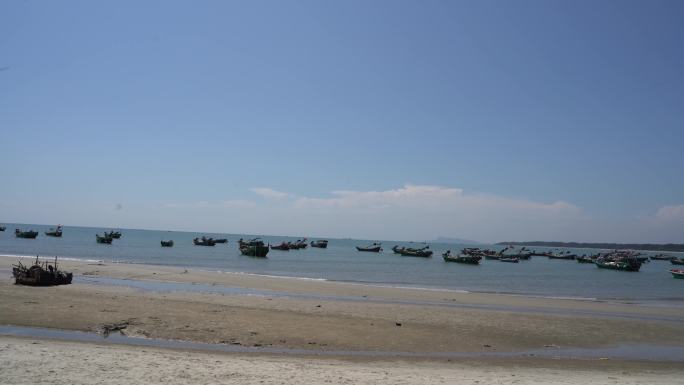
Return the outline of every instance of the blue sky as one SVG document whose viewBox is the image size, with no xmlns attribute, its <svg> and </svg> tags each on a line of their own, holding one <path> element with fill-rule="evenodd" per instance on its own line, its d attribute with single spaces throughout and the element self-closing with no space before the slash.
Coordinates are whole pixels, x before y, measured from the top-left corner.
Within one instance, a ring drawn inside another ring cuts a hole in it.
<svg viewBox="0 0 684 385">
<path fill-rule="evenodd" d="M 146 2 L 4 1 L 0 7 L 0 221 L 262 233 L 396 239 L 428 239 L 445 235 L 489 241 L 516 239 L 664 242 L 684 242 L 684 107 L 684 4 L 678 1 L 483 1 L 207 2 L 171 1 Z"/>
</svg>

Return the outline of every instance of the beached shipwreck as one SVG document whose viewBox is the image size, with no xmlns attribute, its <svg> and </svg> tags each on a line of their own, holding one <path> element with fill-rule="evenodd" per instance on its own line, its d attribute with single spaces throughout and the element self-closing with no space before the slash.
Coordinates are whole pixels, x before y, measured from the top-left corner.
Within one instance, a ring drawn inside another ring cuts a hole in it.
<svg viewBox="0 0 684 385">
<path fill-rule="evenodd" d="M 15 284 L 34 286 L 50 286 L 71 284 L 73 276 L 73 274 L 71 273 L 60 271 L 57 266 L 57 257 L 52 265 L 46 261 L 40 261 L 37 256 L 33 265 L 28 267 L 19 262 L 17 265 L 13 265 L 13 275 L 15 279 Z"/>
</svg>

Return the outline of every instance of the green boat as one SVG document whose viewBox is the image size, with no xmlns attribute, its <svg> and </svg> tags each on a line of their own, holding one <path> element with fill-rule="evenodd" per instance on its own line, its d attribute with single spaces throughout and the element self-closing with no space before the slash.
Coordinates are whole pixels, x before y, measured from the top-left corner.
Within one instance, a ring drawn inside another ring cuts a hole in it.
<svg viewBox="0 0 684 385">
<path fill-rule="evenodd" d="M 680 279 L 684 279 L 684 270 L 680 269 L 672 269 L 670 271 L 673 276 L 673 278 Z"/>
<path fill-rule="evenodd" d="M 33 230 L 27 231 L 21 231 L 20 229 L 16 229 L 15 231 L 15 235 L 17 238 L 34 239 L 37 237 L 38 233 L 37 231 L 31 231 Z"/>
<path fill-rule="evenodd" d="M 442 255 L 445 262 L 454 262 L 458 263 L 475 265 L 479 265 L 482 258 L 481 256 L 471 255 L 465 255 L 463 254 L 455 256 L 452 256 L 449 250 Z"/>
<path fill-rule="evenodd" d="M 425 247 L 419 249 L 409 248 L 402 248 L 398 253 L 403 256 L 419 257 L 428 258 L 432 256 L 433 252 L 433 251 L 429 250 L 429 246 L 425 246 Z"/>
<path fill-rule="evenodd" d="M 46 236 L 57 237 L 62 237 L 63 234 L 61 225 L 60 225 L 55 229 L 51 229 L 45 233 Z"/>
<path fill-rule="evenodd" d="M 259 238 L 255 238 L 249 241 L 244 241 L 241 239 L 238 241 L 241 254 L 243 255 L 262 258 L 266 257 L 270 249 L 269 245 L 265 245 L 263 241 Z"/>
<path fill-rule="evenodd" d="M 363 247 L 356 246 L 357 251 L 368 252 L 373 252 L 378 253 L 382 251 L 382 248 L 380 243 L 373 243 L 373 244 Z"/>
<path fill-rule="evenodd" d="M 102 244 L 112 244 L 113 238 L 109 236 L 106 235 L 107 233 L 106 234 L 105 232 L 105 236 L 101 236 L 98 234 L 96 234 L 96 242 Z"/>
<path fill-rule="evenodd" d="M 641 262 L 635 259 L 610 260 L 602 258 L 598 258 L 595 263 L 599 268 L 616 270 L 634 272 L 638 272 L 641 266 Z"/>
</svg>

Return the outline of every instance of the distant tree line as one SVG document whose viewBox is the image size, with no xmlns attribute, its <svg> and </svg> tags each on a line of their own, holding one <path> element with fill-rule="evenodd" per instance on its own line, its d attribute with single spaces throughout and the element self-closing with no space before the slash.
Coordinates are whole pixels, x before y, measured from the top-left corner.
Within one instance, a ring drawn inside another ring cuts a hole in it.
<svg viewBox="0 0 684 385">
<path fill-rule="evenodd" d="M 528 242 L 500 242 L 496 245 L 508 245 L 529 246 L 552 247 L 581 248 L 614 249 L 646 250 L 653 251 L 684 252 L 684 244 L 633 244 L 611 243 L 592 243 L 570 242 L 544 241 L 530 241 Z"/>
</svg>

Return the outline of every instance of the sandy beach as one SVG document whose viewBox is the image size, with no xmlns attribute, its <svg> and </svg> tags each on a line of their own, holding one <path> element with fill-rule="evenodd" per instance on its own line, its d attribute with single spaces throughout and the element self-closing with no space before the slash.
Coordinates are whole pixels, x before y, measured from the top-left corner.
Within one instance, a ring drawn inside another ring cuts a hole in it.
<svg viewBox="0 0 684 385">
<path fill-rule="evenodd" d="M 632 365 L 629 369 L 611 366 L 583 368 L 561 365 L 557 362 L 539 362 L 534 366 L 513 362 L 457 362 L 359 361 L 332 359 L 295 358 L 283 356 L 217 354 L 149 348 L 133 348 L 125 346 L 106 346 L 68 342 L 0 337 L 0 375 L 4 384 L 38 383 L 43 384 L 90 384 L 94 383 L 115 384 L 143 383 L 148 384 L 207 384 L 228 383 L 251 384 L 445 384 L 597 384 L 659 384 L 668 385 L 681 383 L 682 369 Z"/>
<path fill-rule="evenodd" d="M 0 267 L 6 274 L 0 285 L 0 325 L 9 325 L 100 332 L 105 324 L 124 324 L 126 336 L 201 342 L 257 349 L 262 348 L 305 351 L 314 356 L 319 352 L 336 353 L 351 360 L 339 361 L 329 357 L 250 355 L 211 353 L 183 353 L 171 350 L 109 345 L 105 347 L 74 342 L 39 341 L 35 344 L 11 337 L 2 338 L 3 378 L 9 378 L 35 358 L 35 352 L 72 357 L 75 364 L 91 350 L 101 362 L 97 367 L 113 374 L 110 383 L 127 383 L 117 373 L 138 360 L 160 364 L 158 381 L 178 377 L 176 383 L 209 383 L 231 372 L 246 376 L 242 383 L 258 382 L 258 378 L 279 383 L 316 382 L 310 379 L 340 378 L 332 382 L 369 383 L 472 383 L 500 377 L 503 370 L 515 374 L 519 383 L 544 381 L 574 383 L 605 383 L 673 383 L 672 372 L 680 377 L 684 370 L 680 362 L 632 362 L 579 357 L 580 365 L 563 358 L 564 366 L 612 370 L 641 368 L 636 376 L 610 378 L 602 371 L 592 371 L 568 379 L 557 369 L 540 369 L 550 365 L 539 357 L 523 357 L 526 351 L 549 351 L 545 358 L 551 360 L 555 349 L 574 348 L 597 348 L 628 345 L 684 346 L 684 309 L 632 304 L 384 287 L 320 281 L 201 271 L 169 267 L 66 261 L 60 263 L 61 268 L 75 272 L 77 282 L 72 285 L 48 288 L 14 286 L 8 270 L 15 259 L 0 258 Z M 414 353 L 418 355 L 408 366 L 383 363 L 393 352 Z M 144 282 L 150 287 L 160 283 L 178 283 L 177 290 L 141 290 L 124 283 Z M 463 362 L 493 352 L 514 354 L 508 358 L 484 358 L 475 360 L 479 369 Z M 241 288 L 239 293 L 187 290 L 183 287 Z M 291 380 L 279 377 L 280 368 L 301 368 Z M 178 356 L 189 355 L 193 364 L 176 367 L 173 362 Z M 96 283 L 98 279 L 124 279 L 116 284 Z M 447 362 L 449 352 L 465 355 Z M 355 356 L 353 352 L 376 352 L 370 356 Z M 386 376 L 380 374 L 393 368 Z"/>
</svg>

